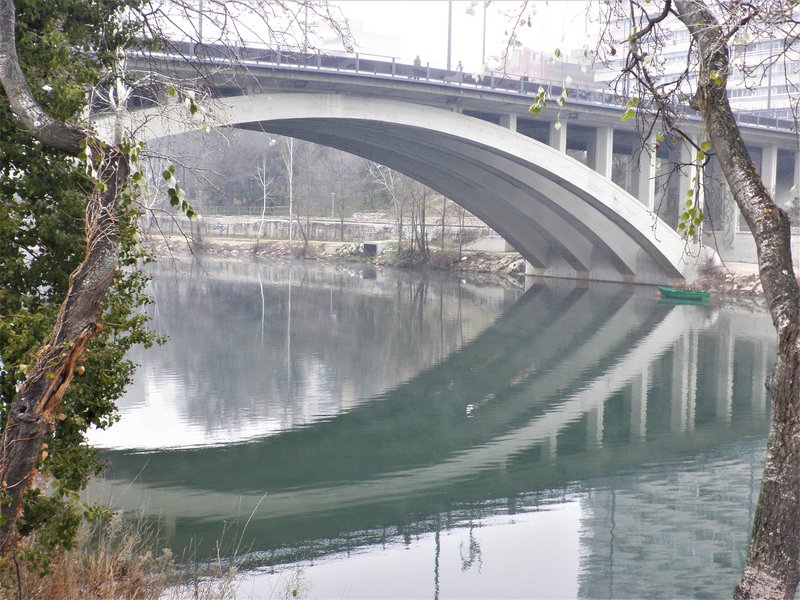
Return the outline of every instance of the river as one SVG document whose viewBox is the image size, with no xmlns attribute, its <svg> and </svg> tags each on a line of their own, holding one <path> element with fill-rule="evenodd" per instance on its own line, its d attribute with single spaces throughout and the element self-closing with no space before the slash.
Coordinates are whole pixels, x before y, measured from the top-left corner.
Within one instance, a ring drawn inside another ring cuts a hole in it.
<svg viewBox="0 0 800 600">
<path fill-rule="evenodd" d="M 170 338 L 166 345 L 132 356 L 141 366 L 120 405 L 122 422 L 90 437 L 110 464 L 104 477 L 92 483 L 87 496 L 154 520 L 178 556 L 188 547 L 198 562 L 234 557 L 239 569 L 237 598 L 279 598 L 288 584 L 299 577 L 302 598 L 532 598 L 717 597 L 729 595 L 741 568 L 763 460 L 770 405 L 762 382 L 774 359 L 774 337 L 768 315 L 737 309 L 658 302 L 651 287 L 536 280 L 525 290 L 450 274 L 275 260 L 258 262 L 212 260 L 154 268 L 152 326 Z"/>
</svg>

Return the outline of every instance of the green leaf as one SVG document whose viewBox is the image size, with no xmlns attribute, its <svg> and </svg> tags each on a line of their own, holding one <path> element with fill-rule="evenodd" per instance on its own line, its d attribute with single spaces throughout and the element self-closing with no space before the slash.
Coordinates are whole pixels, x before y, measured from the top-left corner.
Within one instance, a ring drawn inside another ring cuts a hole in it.
<svg viewBox="0 0 800 600">
<path fill-rule="evenodd" d="M 710 151 L 712 147 L 711 142 L 707 140 L 703 140 L 702 142 L 701 140 L 700 146 L 701 150 L 706 153 Z"/>
</svg>

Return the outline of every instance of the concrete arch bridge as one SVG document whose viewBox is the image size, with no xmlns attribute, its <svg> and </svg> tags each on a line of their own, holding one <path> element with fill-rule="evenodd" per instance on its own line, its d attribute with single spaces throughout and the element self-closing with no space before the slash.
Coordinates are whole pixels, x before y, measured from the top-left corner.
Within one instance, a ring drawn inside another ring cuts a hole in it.
<svg viewBox="0 0 800 600">
<path fill-rule="evenodd" d="M 656 150 L 632 156 L 627 191 L 611 180 L 611 163 L 624 132 L 615 132 L 619 124 L 617 107 L 575 105 L 583 118 L 596 119 L 598 127 L 568 126 L 573 134 L 583 135 L 589 165 L 568 156 L 567 123 L 555 128 L 553 113 L 544 121 L 524 121 L 520 115 L 530 101 L 525 95 L 512 101 L 489 90 L 453 89 L 453 81 L 437 82 L 367 76 L 352 82 L 348 73 L 297 72 L 249 65 L 238 84 L 235 75 L 217 81 L 212 109 L 214 125 L 239 127 L 299 138 L 344 150 L 388 166 L 426 184 L 469 210 L 489 225 L 528 260 L 530 275 L 635 283 L 676 283 L 693 277 L 715 251 L 688 243 L 656 211 Z M 130 128 L 147 140 L 183 133 L 197 126 L 179 104 L 162 108 L 144 108 L 131 113 Z M 684 196 L 691 173 L 683 175 L 673 194 L 678 200 Z M 476 111 L 474 107 L 489 107 L 498 118 Z M 164 70 L 175 74 L 175 60 L 165 62 Z"/>
</svg>

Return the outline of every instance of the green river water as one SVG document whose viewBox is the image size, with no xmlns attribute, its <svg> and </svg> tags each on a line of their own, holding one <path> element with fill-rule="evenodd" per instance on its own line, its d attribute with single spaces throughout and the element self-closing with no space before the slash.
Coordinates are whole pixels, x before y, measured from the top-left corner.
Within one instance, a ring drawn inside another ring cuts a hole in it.
<svg viewBox="0 0 800 600">
<path fill-rule="evenodd" d="M 285 583 L 299 574 L 306 598 L 713 598 L 729 595 L 741 567 L 762 465 L 770 406 L 762 383 L 775 355 L 769 316 L 744 310 L 660 303 L 652 288 L 556 281 L 530 281 L 527 290 L 436 273 L 274 260 L 265 262 L 215 261 L 154 270 L 152 325 L 170 338 L 166 345 L 132 357 L 142 365 L 121 404 L 122 422 L 91 437 L 110 464 L 105 477 L 92 485 L 88 496 L 155 520 L 177 554 L 190 547 L 195 561 L 234 556 L 240 570 L 238 598 L 277 598 Z"/>
</svg>

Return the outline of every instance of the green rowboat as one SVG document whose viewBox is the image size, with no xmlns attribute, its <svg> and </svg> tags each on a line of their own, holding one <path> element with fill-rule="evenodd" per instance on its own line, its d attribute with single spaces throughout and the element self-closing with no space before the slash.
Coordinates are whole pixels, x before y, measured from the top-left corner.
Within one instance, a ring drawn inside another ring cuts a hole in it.
<svg viewBox="0 0 800 600">
<path fill-rule="evenodd" d="M 658 290 L 658 294 L 661 298 L 675 301 L 679 301 L 699 303 L 708 301 L 710 297 L 710 292 L 706 291 L 699 291 L 678 289 L 664 286 L 656 286 Z"/>
</svg>

